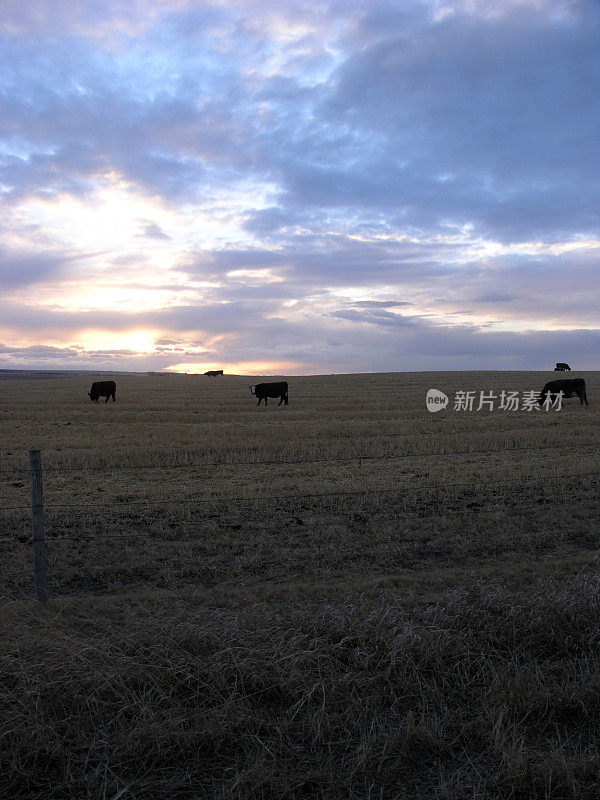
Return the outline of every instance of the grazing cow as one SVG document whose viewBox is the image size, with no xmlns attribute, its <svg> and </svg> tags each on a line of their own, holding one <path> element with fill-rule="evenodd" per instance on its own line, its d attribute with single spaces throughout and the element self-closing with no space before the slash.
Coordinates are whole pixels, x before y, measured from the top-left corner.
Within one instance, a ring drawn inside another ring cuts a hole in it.
<svg viewBox="0 0 600 800">
<path fill-rule="evenodd" d="M 579 397 L 581 406 L 585 400 L 586 405 L 589 405 L 587 398 L 585 380 L 578 378 L 576 379 L 562 379 L 549 382 L 545 385 L 542 391 L 538 402 L 540 406 L 544 403 L 548 395 L 553 396 L 561 392 L 564 398 L 570 398 L 575 396 Z"/>
<path fill-rule="evenodd" d="M 205 376 L 215 377 L 219 375 L 223 375 L 223 370 L 211 370 L 204 373 Z"/>
<path fill-rule="evenodd" d="M 113 402 L 115 402 L 116 385 L 114 381 L 101 381 L 92 383 L 91 391 L 88 394 L 92 401 L 97 403 L 100 396 L 106 396 L 106 404 L 112 395 Z"/>
<path fill-rule="evenodd" d="M 557 362 L 554 371 L 571 371 L 571 370 L 570 366 L 566 363 L 561 362 Z"/>
<path fill-rule="evenodd" d="M 278 406 L 283 402 L 288 405 L 288 382 L 275 382 L 273 383 L 265 383 L 254 385 L 249 387 L 252 394 L 258 397 L 258 404 L 259 406 L 263 398 L 267 406 L 267 398 L 280 398 Z"/>
</svg>

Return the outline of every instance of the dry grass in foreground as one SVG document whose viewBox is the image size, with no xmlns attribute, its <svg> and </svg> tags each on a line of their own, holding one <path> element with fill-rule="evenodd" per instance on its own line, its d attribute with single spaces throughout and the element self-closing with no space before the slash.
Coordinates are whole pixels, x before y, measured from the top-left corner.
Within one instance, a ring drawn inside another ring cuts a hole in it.
<svg viewBox="0 0 600 800">
<path fill-rule="evenodd" d="M 524 593 L 481 582 L 447 593 L 438 603 L 419 607 L 397 604 L 390 596 L 373 599 L 358 596 L 339 603 L 309 602 L 275 608 L 263 605 L 211 610 L 183 601 L 178 604 L 132 597 L 54 601 L 44 607 L 20 604 L 4 610 L 0 692 L 0 771 L 5 780 L 0 796 L 12 800 L 62 798 L 127 798 L 134 800 L 207 797 L 233 800 L 295 798 L 434 798 L 487 800 L 505 798 L 595 798 L 599 797 L 600 627 L 600 579 L 580 576 L 567 582 L 549 581 Z"/>
</svg>

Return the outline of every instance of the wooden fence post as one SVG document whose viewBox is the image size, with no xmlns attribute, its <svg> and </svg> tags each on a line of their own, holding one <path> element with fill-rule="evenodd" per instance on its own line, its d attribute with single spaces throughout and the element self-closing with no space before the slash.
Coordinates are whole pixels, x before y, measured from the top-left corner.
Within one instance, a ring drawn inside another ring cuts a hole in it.
<svg viewBox="0 0 600 800">
<path fill-rule="evenodd" d="M 38 600 L 42 602 L 48 600 L 46 563 L 46 556 L 44 532 L 43 503 L 43 490 L 42 475 L 41 454 L 40 450 L 29 450 L 29 457 L 32 534 L 33 542 L 33 564 L 35 593 Z"/>
</svg>

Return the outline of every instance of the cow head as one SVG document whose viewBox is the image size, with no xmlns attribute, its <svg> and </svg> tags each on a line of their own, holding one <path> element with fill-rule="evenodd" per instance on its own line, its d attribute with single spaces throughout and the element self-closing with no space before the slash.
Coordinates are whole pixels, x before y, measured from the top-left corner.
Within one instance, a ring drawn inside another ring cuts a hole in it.
<svg viewBox="0 0 600 800">
<path fill-rule="evenodd" d="M 255 386 L 253 385 L 251 386 L 249 386 L 250 391 L 253 396 L 255 393 Z"/>
</svg>

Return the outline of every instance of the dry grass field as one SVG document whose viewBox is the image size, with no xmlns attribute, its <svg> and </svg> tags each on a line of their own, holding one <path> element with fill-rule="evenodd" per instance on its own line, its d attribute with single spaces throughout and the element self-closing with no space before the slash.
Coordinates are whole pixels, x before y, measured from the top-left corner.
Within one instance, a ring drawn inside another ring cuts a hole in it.
<svg viewBox="0 0 600 800">
<path fill-rule="evenodd" d="M 88 377 L 0 381 L 2 444 L 0 513 L 3 580 L 1 588 L 0 774 L 9 775 L 0 798 L 74 798 L 560 798 L 599 797 L 600 603 L 598 570 L 600 374 L 584 373 L 590 406 L 568 399 L 560 412 L 477 409 L 480 392 L 532 391 L 559 375 L 548 373 L 477 372 L 289 377 L 290 406 L 257 406 L 244 377 L 117 375 L 117 402 L 92 404 L 87 396 Z M 30 448 L 42 450 L 50 601 L 43 606 L 32 600 L 28 457 Z M 428 388 L 438 388 L 450 396 L 449 408 L 432 415 L 424 406 Z M 474 411 L 454 411 L 454 393 L 476 391 Z"/>
</svg>

